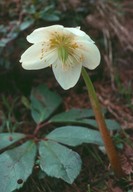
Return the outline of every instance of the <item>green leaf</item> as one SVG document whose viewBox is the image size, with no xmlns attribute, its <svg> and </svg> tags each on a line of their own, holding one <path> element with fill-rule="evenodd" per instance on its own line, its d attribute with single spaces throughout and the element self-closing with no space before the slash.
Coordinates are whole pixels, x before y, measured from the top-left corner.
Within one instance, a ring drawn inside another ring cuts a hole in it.
<svg viewBox="0 0 133 192">
<path fill-rule="evenodd" d="M 47 21 L 59 21 L 60 19 L 61 14 L 60 13 L 59 11 L 55 10 L 55 6 L 53 5 L 51 5 L 46 7 L 41 11 L 39 13 L 39 17 L 44 20 Z"/>
<path fill-rule="evenodd" d="M 90 109 L 72 109 L 66 112 L 61 113 L 54 116 L 49 120 L 51 123 L 72 124 L 88 126 L 96 128 L 98 128 L 97 125 L 97 123 L 95 119 L 94 118 L 94 114 L 92 110 Z M 109 119 L 105 119 L 107 126 L 108 129 L 111 130 L 118 130 L 120 129 L 120 125 L 114 120 Z M 103 112 L 104 114 L 104 109 Z"/>
<path fill-rule="evenodd" d="M 42 85 L 41 85 L 36 88 L 33 89 L 31 95 L 31 110 L 32 116 L 34 120 L 37 124 L 42 122 L 48 118 L 49 118 L 50 115 L 58 108 L 62 101 L 60 96 L 53 92 L 49 90 L 46 86 Z"/>
<path fill-rule="evenodd" d="M 32 4 L 33 5 L 30 5 L 26 7 L 25 6 L 25 10 L 28 14 L 26 15 L 30 14 L 31 15 L 37 13 L 37 9 L 36 11 L 37 7 Z"/>
<path fill-rule="evenodd" d="M 43 20 L 48 21 L 59 21 L 60 19 L 59 15 L 53 14 L 46 14 L 42 16 L 41 16 Z"/>
<path fill-rule="evenodd" d="M 71 110 L 58 114 L 54 116 L 50 119 L 50 122 L 55 123 L 78 123 L 76 124 L 86 123 L 84 122 L 89 119 L 86 118 L 90 118 L 94 116 L 94 114 L 92 110 L 91 109 L 87 110 L 89 109 L 71 109 Z"/>
<path fill-rule="evenodd" d="M 111 119 L 105 119 L 106 124 L 108 129 L 111 131 L 120 130 L 121 128 L 120 124 L 116 121 Z"/>
<path fill-rule="evenodd" d="M 39 145 L 40 161 L 40 166 L 43 171 L 48 175 L 53 177 L 60 178 L 67 182 L 68 183 L 72 184 L 74 180 L 78 175 L 80 171 L 81 167 L 81 160 L 79 155 L 75 152 L 70 149 L 55 142 L 51 141 L 41 141 Z"/>
<path fill-rule="evenodd" d="M 88 129 L 83 127 L 75 126 L 64 126 L 59 128 L 58 128 L 53 131 L 46 136 L 47 139 L 53 140 L 61 143 L 64 144 L 71 146 L 75 146 L 79 145 L 83 143 L 90 143 L 94 144 L 103 145 L 103 142 L 100 134 L 99 131 Z"/>
<path fill-rule="evenodd" d="M 22 139 L 26 136 L 24 134 L 20 133 L 1 133 L 0 136 L 0 150 L 11 145 L 12 144 L 20 140 L 21 139 Z"/>
<path fill-rule="evenodd" d="M 13 149 L 5 152 L 0 155 L 0 190 L 3 192 L 11 192 L 16 189 L 19 189 L 24 183 L 30 175 L 32 173 L 32 169 L 33 169 L 36 152 L 36 146 L 32 141 L 28 141 L 20 146 Z"/>
<path fill-rule="evenodd" d="M 21 26 L 19 26 L 21 31 L 22 31 L 30 27 L 34 22 L 34 20 L 33 19 L 29 19 L 24 21 L 19 25 Z"/>
</svg>

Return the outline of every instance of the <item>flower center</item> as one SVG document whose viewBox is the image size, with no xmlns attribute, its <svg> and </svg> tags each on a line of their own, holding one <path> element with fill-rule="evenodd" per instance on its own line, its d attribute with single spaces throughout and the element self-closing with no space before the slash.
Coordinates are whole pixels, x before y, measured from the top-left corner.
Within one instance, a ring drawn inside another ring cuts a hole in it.
<svg viewBox="0 0 133 192">
<path fill-rule="evenodd" d="M 68 57 L 68 50 L 65 48 L 67 47 L 61 46 L 58 48 L 58 55 L 60 59 L 61 59 L 64 64 L 67 59 Z"/>
<path fill-rule="evenodd" d="M 58 54 L 59 58 L 63 63 L 64 65 L 67 60 L 69 55 L 72 55 L 74 51 L 74 49 L 75 49 L 79 46 L 75 43 L 73 43 L 73 37 L 72 35 L 58 34 L 55 32 L 56 33 L 52 34 L 52 38 L 50 40 L 50 48 L 56 48 L 58 50 Z"/>
</svg>

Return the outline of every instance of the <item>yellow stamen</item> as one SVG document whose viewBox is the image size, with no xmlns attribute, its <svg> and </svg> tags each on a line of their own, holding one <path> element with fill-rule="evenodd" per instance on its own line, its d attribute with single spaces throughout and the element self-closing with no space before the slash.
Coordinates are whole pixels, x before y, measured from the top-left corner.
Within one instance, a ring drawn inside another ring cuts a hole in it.
<svg viewBox="0 0 133 192">
<path fill-rule="evenodd" d="M 68 56 L 73 54 L 74 50 L 75 49 L 79 46 L 74 42 L 73 44 L 73 35 L 58 34 L 55 32 L 56 33 L 52 33 L 51 36 L 52 36 L 50 40 L 50 48 L 53 49 L 51 48 L 56 48 L 58 51 L 58 55 L 60 59 L 63 63 L 63 65 L 64 65 L 68 58 Z"/>
</svg>

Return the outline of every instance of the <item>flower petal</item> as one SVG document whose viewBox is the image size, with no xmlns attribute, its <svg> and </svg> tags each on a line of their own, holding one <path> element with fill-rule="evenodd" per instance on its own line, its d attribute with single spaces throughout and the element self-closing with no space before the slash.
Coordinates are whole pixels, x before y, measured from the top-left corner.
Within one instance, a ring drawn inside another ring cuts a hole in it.
<svg viewBox="0 0 133 192">
<path fill-rule="evenodd" d="M 79 79 L 81 71 L 82 65 L 82 64 L 77 63 L 73 63 L 73 65 L 69 66 L 68 69 L 64 69 L 62 66 L 62 64 L 60 60 L 58 60 L 58 63 L 54 63 L 52 66 L 53 71 L 56 79 L 63 89 L 67 90 L 68 89 L 72 87 L 76 84 Z"/>
<path fill-rule="evenodd" d="M 77 38 L 79 38 L 79 37 L 84 39 L 84 40 L 88 40 L 90 43 L 94 43 L 94 42 L 85 32 L 81 31 L 79 27 L 74 28 L 70 27 L 72 28 L 64 28 L 67 30 L 77 36 L 78 36 Z M 76 36 L 75 38 L 76 40 Z"/>
<path fill-rule="evenodd" d="M 87 68 L 91 70 L 96 68 L 100 63 L 101 58 L 99 50 L 95 44 L 93 43 L 91 43 L 83 41 L 81 42 L 79 41 L 78 43 L 80 44 L 80 48 L 79 51 L 82 55 L 83 57 L 83 61 L 82 65 Z"/>
<path fill-rule="evenodd" d="M 27 41 L 31 43 L 35 43 L 46 42 L 49 40 L 51 33 L 54 33 L 54 31 L 58 31 L 57 32 L 61 30 L 62 28 L 63 30 L 63 26 L 61 25 L 54 25 L 52 26 L 39 28 L 35 30 L 29 35 L 27 37 Z"/>
<path fill-rule="evenodd" d="M 22 54 L 20 62 L 22 63 L 22 67 L 25 69 L 30 70 L 40 69 L 45 68 L 49 66 L 53 63 L 54 63 L 58 56 L 55 50 L 50 50 L 45 48 L 48 46 L 46 46 L 43 48 L 42 49 L 42 44 L 40 43 L 38 44 L 33 45 L 30 47 Z M 43 53 L 42 50 L 43 49 Z"/>
</svg>

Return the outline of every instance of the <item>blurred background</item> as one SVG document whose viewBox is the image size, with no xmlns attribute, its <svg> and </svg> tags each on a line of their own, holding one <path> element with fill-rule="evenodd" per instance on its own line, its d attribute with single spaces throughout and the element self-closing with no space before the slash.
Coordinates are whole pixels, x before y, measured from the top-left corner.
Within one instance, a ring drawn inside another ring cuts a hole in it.
<svg viewBox="0 0 133 192">
<path fill-rule="evenodd" d="M 130 133 L 131 138 L 133 135 L 132 128 L 133 130 L 133 1 L 129 0 L 8 0 L 4 1 L 0 0 L 0 115 L 0 127 L 3 123 L 4 114 L 8 110 L 3 103 L 9 102 L 8 103 L 18 100 L 16 111 L 21 111 L 20 115 L 22 114 L 21 107 L 23 103 L 22 96 L 29 96 L 33 86 L 43 83 L 47 84 L 48 87 L 54 90 L 56 89 L 64 98 L 64 108 L 67 110 L 72 107 L 82 108 L 83 107 L 88 107 L 87 93 L 83 87 L 84 85 L 82 78 L 75 88 L 67 92 L 63 91 L 55 80 L 50 68 L 37 71 L 25 71 L 19 62 L 21 55 L 30 45 L 26 40 L 26 36 L 31 33 L 34 29 L 56 24 L 60 24 L 69 27 L 81 26 L 81 29 L 87 33 L 95 42 L 99 49 L 102 57 L 101 64 L 95 71 L 88 71 L 95 85 L 98 96 L 101 103 L 108 110 L 110 115 L 118 121 L 123 129 Z M 59 191 L 70 192 L 68 191 L 80 192 L 80 191 L 75 184 L 71 188 L 66 185 L 61 186 Z M 49 187 L 51 183 L 48 180 L 47 187 L 47 192 L 52 192 L 53 190 Z M 81 182 L 82 179 L 80 179 L 81 184 L 80 188 L 82 189 L 82 185 L 87 186 L 88 181 Z M 40 187 L 36 188 L 36 192 L 46 191 Z M 36 183 L 32 178 L 32 186 Z M 58 186 L 58 182 L 56 180 L 56 187 Z M 101 190 L 93 190 L 97 192 Z"/>
</svg>

